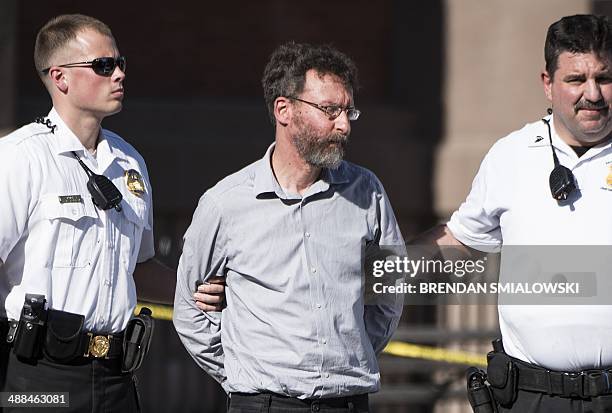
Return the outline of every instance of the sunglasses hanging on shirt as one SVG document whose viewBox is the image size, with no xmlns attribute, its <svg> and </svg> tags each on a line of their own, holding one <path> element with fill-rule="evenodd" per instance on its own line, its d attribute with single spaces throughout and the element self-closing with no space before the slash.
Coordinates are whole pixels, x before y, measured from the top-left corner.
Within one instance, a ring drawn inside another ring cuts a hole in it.
<svg viewBox="0 0 612 413">
<path fill-rule="evenodd" d="M 112 181 L 105 176 L 96 174 L 87 167 L 79 157 L 76 152 L 72 151 L 72 153 L 88 176 L 87 188 L 92 197 L 93 202 L 99 209 L 106 210 L 113 208 L 119 212 L 123 209 L 120 204 L 122 200 L 122 195 Z"/>
<path fill-rule="evenodd" d="M 550 174 L 549 181 L 550 190 L 553 198 L 560 202 L 567 200 L 570 194 L 576 189 L 575 179 L 571 170 L 560 164 L 554 147 L 552 141 L 552 136 L 550 124 L 550 120 L 546 119 L 541 120 L 547 125 L 548 129 L 549 141 L 553 156 L 554 168 Z M 550 108 L 547 111 L 549 115 L 553 114 Z"/>
</svg>

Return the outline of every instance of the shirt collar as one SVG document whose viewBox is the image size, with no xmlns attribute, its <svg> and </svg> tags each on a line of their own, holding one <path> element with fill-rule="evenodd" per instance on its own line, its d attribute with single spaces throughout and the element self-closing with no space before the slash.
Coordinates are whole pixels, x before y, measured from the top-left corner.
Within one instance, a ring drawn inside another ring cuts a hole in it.
<svg viewBox="0 0 612 413">
<path fill-rule="evenodd" d="M 68 127 L 54 108 L 52 108 L 47 117 L 51 122 L 51 124 L 57 126 L 53 132 L 56 151 L 59 154 L 69 153 L 73 151 L 86 151 L 83 145 L 76 135 Z"/>
<path fill-rule="evenodd" d="M 548 118 L 550 122 L 553 146 L 557 149 L 562 151 L 573 156 L 577 157 L 575 152 L 570 145 L 565 142 L 558 134 L 555 128 L 553 120 L 555 115 L 550 115 Z M 583 162 L 584 160 L 589 159 L 604 151 L 609 150 L 612 146 L 612 139 L 591 148 L 590 147 L 589 151 L 578 159 Z M 546 125 L 544 125 L 546 134 L 546 142 L 548 145 L 548 133 Z"/>
<path fill-rule="evenodd" d="M 343 161 L 337 169 L 324 168 L 321 174 L 321 178 L 314 183 L 303 196 L 295 194 L 286 193 L 279 184 L 274 175 L 271 164 L 271 159 L 276 143 L 272 143 L 268 148 L 263 158 L 256 164 L 254 180 L 254 191 L 256 196 L 266 193 L 275 193 L 280 199 L 299 199 L 308 197 L 317 193 L 326 191 L 330 186 L 349 182 L 346 170 L 346 163 Z"/>
<path fill-rule="evenodd" d="M 55 109 L 56 108 L 52 108 L 48 115 L 51 124 L 57 126 L 54 132 L 56 151 L 59 154 L 69 154 L 73 151 L 78 152 L 80 151 L 88 157 L 88 152 L 79 139 L 65 123 Z M 109 132 L 101 127 L 99 138 L 96 150 L 97 153 L 96 158 L 103 161 L 100 166 L 103 171 L 117 158 L 125 160 L 124 152 L 115 146 L 112 139 L 108 139 Z"/>
</svg>

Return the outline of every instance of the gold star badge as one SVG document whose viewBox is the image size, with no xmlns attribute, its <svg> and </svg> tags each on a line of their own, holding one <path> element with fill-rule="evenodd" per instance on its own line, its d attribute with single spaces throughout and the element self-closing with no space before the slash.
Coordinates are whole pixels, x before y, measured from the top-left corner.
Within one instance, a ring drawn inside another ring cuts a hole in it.
<svg viewBox="0 0 612 413">
<path fill-rule="evenodd" d="M 135 195 L 141 197 L 145 194 L 145 188 L 143 179 L 139 172 L 133 169 L 125 171 L 124 177 L 126 185 L 129 191 Z"/>
</svg>

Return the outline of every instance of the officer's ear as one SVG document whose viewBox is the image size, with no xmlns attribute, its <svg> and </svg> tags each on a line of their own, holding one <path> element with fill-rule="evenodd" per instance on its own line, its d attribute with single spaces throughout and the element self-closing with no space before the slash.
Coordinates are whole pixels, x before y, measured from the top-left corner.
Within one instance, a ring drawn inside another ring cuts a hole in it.
<svg viewBox="0 0 612 413">
<path fill-rule="evenodd" d="M 541 73 L 541 78 L 543 85 L 545 94 L 548 100 L 552 102 L 552 87 L 553 79 L 549 72 L 545 70 L 544 69 Z"/>
<path fill-rule="evenodd" d="M 48 73 L 49 79 L 53 88 L 60 91 L 61 93 L 66 94 L 68 90 L 68 83 L 64 73 L 61 68 L 52 66 Z"/>
<path fill-rule="evenodd" d="M 274 102 L 274 115 L 277 122 L 283 126 L 287 126 L 291 118 L 291 114 L 292 110 L 291 103 L 289 99 L 285 97 L 277 97 Z"/>
</svg>

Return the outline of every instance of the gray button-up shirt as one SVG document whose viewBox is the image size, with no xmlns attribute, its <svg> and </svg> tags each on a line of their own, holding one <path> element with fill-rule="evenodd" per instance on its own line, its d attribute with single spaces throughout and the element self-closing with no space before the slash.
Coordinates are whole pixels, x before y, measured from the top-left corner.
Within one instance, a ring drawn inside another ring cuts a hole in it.
<svg viewBox="0 0 612 413">
<path fill-rule="evenodd" d="M 380 383 L 376 354 L 382 351 L 398 324 L 402 307 L 402 296 L 389 295 L 380 305 L 365 305 L 362 257 L 370 247 L 404 243 L 388 199 L 380 182 L 372 172 L 344 161 L 337 170 L 324 169 L 320 177 L 303 196 L 285 193 L 276 180 L 271 167 L 272 144 L 264 158 L 225 178 L 201 197 L 192 222 L 184 237 L 184 248 L 179 265 L 174 310 L 174 324 L 183 343 L 196 362 L 228 391 L 252 393 L 268 391 L 300 398 L 334 397 L 378 391 Z M 225 276 L 227 307 L 221 312 L 202 313 L 195 305 L 193 295 L 196 280 L 212 276 Z"/>
</svg>

